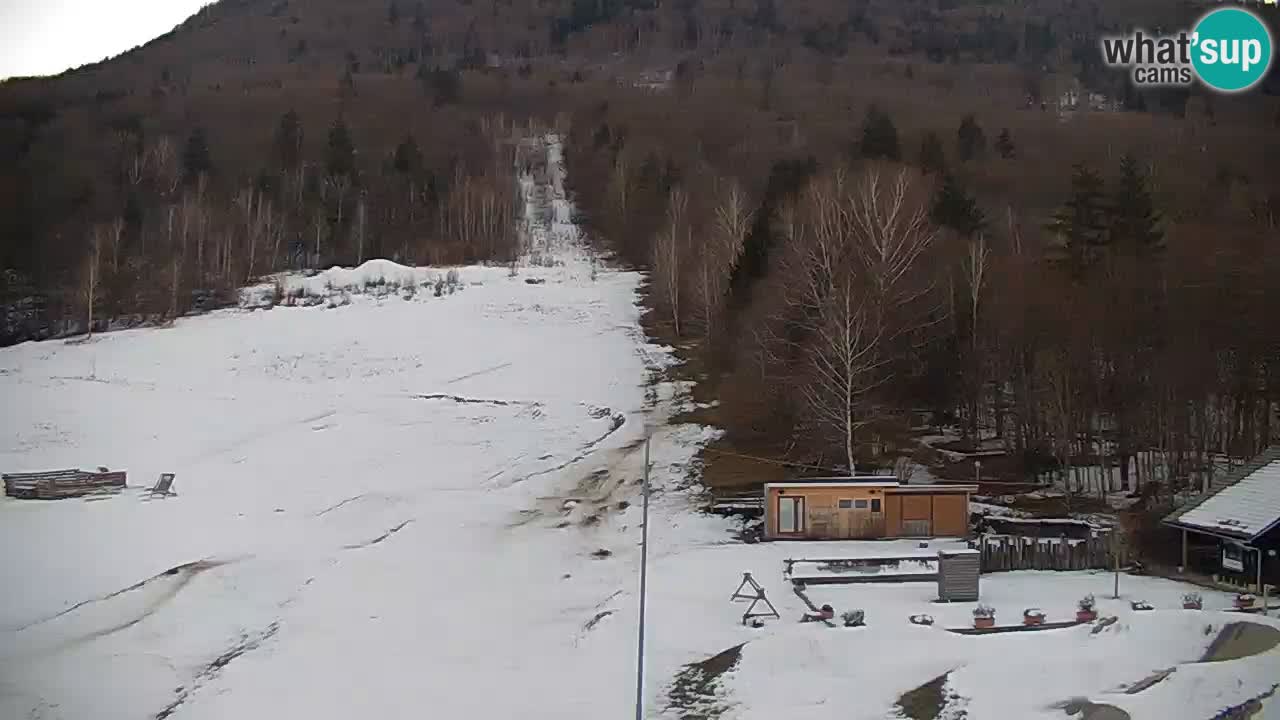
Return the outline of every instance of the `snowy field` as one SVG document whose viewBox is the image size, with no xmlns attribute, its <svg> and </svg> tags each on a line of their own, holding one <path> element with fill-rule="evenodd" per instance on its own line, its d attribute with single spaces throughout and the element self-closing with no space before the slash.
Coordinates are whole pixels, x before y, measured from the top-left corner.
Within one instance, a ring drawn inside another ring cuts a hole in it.
<svg viewBox="0 0 1280 720">
<path fill-rule="evenodd" d="M 1203 718 L 1280 680 L 1278 653 L 1213 665 L 1186 665 L 1149 691 L 1115 700 L 1112 691 L 1158 670 L 1196 659 L 1212 639 L 1203 629 L 1240 616 L 1174 610 L 1186 586 L 1143 578 L 1122 578 L 1123 602 L 1108 602 L 1109 574 L 1016 573 L 984 578 L 982 591 L 1003 624 L 1034 604 L 1058 620 L 1088 591 L 1122 621 L 1097 637 L 1082 629 L 975 638 L 909 625 L 906 615 L 928 611 L 943 625 L 967 625 L 973 604 L 937 606 L 931 583 L 810 588 L 814 602 L 867 610 L 870 627 L 849 630 L 795 622 L 806 608 L 782 577 L 784 559 L 904 554 L 915 543 L 736 543 L 728 519 L 694 514 L 695 453 L 715 431 L 666 421 L 687 402 L 686 387 L 660 382 L 671 353 L 647 343 L 639 326 L 638 274 L 600 268 L 579 244 L 557 172 L 548 188 L 524 188 L 549 200 L 530 211 L 531 252 L 560 259 L 555 267 L 459 268 L 455 293 L 376 296 L 357 292 L 371 273 L 421 284 L 439 275 L 380 266 L 328 273 L 290 287 L 344 295 L 344 304 L 223 312 L 182 320 L 172 327 L 104 334 L 84 343 L 30 343 L 0 351 L 0 471 L 104 466 L 128 470 L 131 490 L 102 500 L 0 501 L 0 719 L 47 720 L 174 718 L 614 718 L 632 715 L 642 440 L 651 430 L 654 495 L 651 525 L 647 699 L 650 717 L 681 715 L 667 703 L 667 685 L 683 666 L 745 642 L 739 666 L 723 678 L 724 718 L 894 718 L 897 695 L 952 670 L 948 688 L 967 703 L 969 719 L 1067 717 L 1052 705 L 1079 694 L 1126 708 L 1136 717 Z M 728 600 L 747 570 L 764 584 L 783 617 L 755 630 L 740 625 L 743 606 Z M 146 501 L 138 490 L 164 472 L 177 472 L 176 497 Z M 1134 615 L 1126 600 L 1146 599 L 1162 610 Z M 1206 608 L 1225 608 L 1229 597 L 1205 592 Z"/>
</svg>

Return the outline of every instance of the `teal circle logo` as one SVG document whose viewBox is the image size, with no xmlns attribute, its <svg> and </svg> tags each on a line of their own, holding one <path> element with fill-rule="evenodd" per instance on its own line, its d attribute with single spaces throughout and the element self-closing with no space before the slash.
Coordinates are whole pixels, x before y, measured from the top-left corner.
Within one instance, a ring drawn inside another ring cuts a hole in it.
<svg viewBox="0 0 1280 720">
<path fill-rule="evenodd" d="M 1208 13 L 1198 22 L 1193 31 L 1192 63 L 1200 79 L 1209 87 L 1224 92 L 1238 92 L 1251 88 L 1264 77 L 1272 61 L 1273 45 L 1269 30 L 1259 17 L 1247 10 L 1239 8 L 1221 8 Z"/>
</svg>

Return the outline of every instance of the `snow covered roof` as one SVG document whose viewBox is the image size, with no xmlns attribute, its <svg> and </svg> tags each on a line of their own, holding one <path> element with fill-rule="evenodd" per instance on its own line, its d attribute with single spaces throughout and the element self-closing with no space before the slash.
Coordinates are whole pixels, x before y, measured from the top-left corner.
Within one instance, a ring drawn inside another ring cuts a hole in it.
<svg viewBox="0 0 1280 720">
<path fill-rule="evenodd" d="M 1258 537 L 1280 524 L 1280 446 L 1270 448 L 1245 466 L 1214 483 L 1209 492 L 1164 519 L 1166 524 L 1209 532 L 1213 534 L 1250 540 Z"/>
</svg>

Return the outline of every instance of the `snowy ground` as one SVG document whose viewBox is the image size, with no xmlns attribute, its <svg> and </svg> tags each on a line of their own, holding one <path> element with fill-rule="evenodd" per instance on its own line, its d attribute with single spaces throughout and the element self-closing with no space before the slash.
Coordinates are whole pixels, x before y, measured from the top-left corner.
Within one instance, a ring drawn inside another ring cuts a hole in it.
<svg viewBox="0 0 1280 720">
<path fill-rule="evenodd" d="M 0 719 L 453 717 L 587 718 L 628 716 L 632 712 L 642 439 L 651 428 L 655 493 L 651 529 L 647 699 L 652 717 L 664 714 L 667 683 L 682 666 L 746 641 L 741 666 L 725 679 L 729 718 L 891 717 L 896 695 L 955 667 L 955 691 L 971 700 L 970 718 L 1065 716 L 1045 709 L 1067 692 L 1092 695 L 1196 655 L 1208 641 L 1200 630 L 1219 615 L 1168 611 L 1133 617 L 1103 638 L 1077 630 L 1004 638 L 966 638 L 905 623 L 911 612 L 931 612 L 943 623 L 967 624 L 970 606 L 935 607 L 930 583 L 811 589 L 813 601 L 867 609 L 872 627 L 850 631 L 794 622 L 806 608 L 782 577 L 783 559 L 899 555 L 913 543 L 735 543 L 729 520 L 692 513 L 693 456 L 714 430 L 665 422 L 686 400 L 683 387 L 653 382 L 671 354 L 644 341 L 635 299 L 640 275 L 601 269 L 577 242 L 558 172 L 548 187 L 525 186 L 532 203 L 530 254 L 543 258 L 511 278 L 507 268 L 459 268 L 456 293 L 356 293 L 370 274 L 398 274 L 416 284 L 439 276 L 378 266 L 298 283 L 305 293 L 341 293 L 347 304 L 221 312 L 160 328 L 99 335 L 88 343 L 32 343 L 0 351 L 0 471 L 103 466 L 127 470 L 133 487 L 175 471 L 177 498 L 147 501 L 135 490 L 102 500 L 0 502 Z M 1280 676 L 1274 656 L 1179 672 L 1124 706 L 1167 713 L 1134 716 L 1209 718 L 1199 710 L 1259 688 L 1260 679 Z M 1056 619 L 1087 591 L 1104 597 L 1109 575 L 1025 573 L 984 580 L 984 597 L 1005 621 L 1033 602 Z M 741 606 L 728 599 L 747 570 L 763 583 L 784 618 L 754 630 L 740 625 Z M 1185 587 L 1127 578 L 1121 591 L 1172 608 Z M 1117 666 L 1104 680 L 1092 667 L 1101 657 Z M 995 682 L 1000 668 L 1032 674 Z M 1226 597 L 1206 594 L 1207 607 L 1223 607 Z"/>
</svg>

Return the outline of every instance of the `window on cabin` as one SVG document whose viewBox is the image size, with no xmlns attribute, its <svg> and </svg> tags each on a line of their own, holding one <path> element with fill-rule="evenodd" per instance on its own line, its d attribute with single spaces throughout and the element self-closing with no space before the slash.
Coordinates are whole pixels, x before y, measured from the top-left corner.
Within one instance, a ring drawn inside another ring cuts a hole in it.
<svg viewBox="0 0 1280 720">
<path fill-rule="evenodd" d="M 838 502 L 839 509 L 851 509 L 853 506 L 853 500 L 849 499 L 840 499 Z"/>
<path fill-rule="evenodd" d="M 868 500 L 862 499 L 858 499 L 860 500 L 856 500 L 854 505 L 856 509 L 868 509 Z"/>
<path fill-rule="evenodd" d="M 881 499 L 876 498 L 870 500 L 870 508 L 871 512 L 876 513 L 882 512 L 882 503 Z"/>
</svg>

